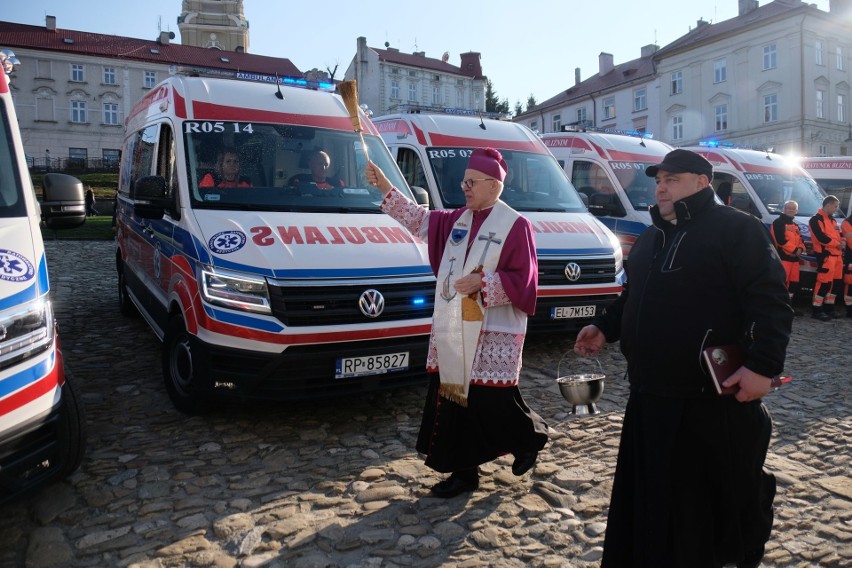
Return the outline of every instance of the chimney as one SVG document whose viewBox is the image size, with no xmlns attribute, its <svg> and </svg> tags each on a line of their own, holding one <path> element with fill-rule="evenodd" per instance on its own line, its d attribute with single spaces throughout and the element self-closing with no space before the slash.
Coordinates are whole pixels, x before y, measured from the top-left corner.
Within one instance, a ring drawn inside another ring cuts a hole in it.
<svg viewBox="0 0 852 568">
<path fill-rule="evenodd" d="M 460 54 L 461 64 L 460 69 L 463 74 L 474 78 L 479 78 L 483 77 L 483 74 L 480 61 L 481 54 L 477 52 L 468 52 Z"/>
<path fill-rule="evenodd" d="M 170 41 L 170 38 L 174 37 L 173 32 L 161 31 L 158 39 L 158 43 L 162 45 L 169 45 Z"/>
<path fill-rule="evenodd" d="M 659 46 L 653 44 L 649 44 L 641 47 L 641 57 L 643 58 L 651 56 L 659 50 Z"/>
<path fill-rule="evenodd" d="M 743 16 L 758 8 L 758 0 L 738 0 L 738 15 Z"/>
<path fill-rule="evenodd" d="M 55 16 L 47 15 L 46 18 L 46 29 L 49 31 L 56 31 L 56 18 Z"/>
<path fill-rule="evenodd" d="M 696 29 L 700 28 L 709 24 L 710 23 L 706 21 L 702 18 L 698 20 L 697 19 Z"/>
<path fill-rule="evenodd" d="M 603 76 L 613 70 L 614 66 L 613 55 L 602 51 L 599 55 L 599 75 Z"/>
<path fill-rule="evenodd" d="M 577 67 L 574 74 L 575 76 L 575 85 L 578 85 L 581 81 L 581 68 Z"/>
<path fill-rule="evenodd" d="M 413 52 L 412 55 L 422 57 L 426 58 L 425 57 L 425 51 L 420 51 L 418 52 Z"/>
</svg>

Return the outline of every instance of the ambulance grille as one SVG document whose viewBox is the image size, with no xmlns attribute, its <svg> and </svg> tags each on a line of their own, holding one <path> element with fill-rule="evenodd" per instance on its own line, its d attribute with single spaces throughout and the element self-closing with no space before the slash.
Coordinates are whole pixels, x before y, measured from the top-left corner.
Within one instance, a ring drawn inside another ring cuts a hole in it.
<svg viewBox="0 0 852 568">
<path fill-rule="evenodd" d="M 611 284 L 615 282 L 615 258 L 611 256 L 601 256 L 599 257 L 573 257 L 551 258 L 539 258 L 538 265 L 539 274 L 538 281 L 539 286 L 572 285 Z M 578 280 L 572 282 L 566 275 L 566 266 L 570 263 L 576 263 L 580 268 L 580 276 Z"/>
<path fill-rule="evenodd" d="M 277 282 L 269 286 L 270 299 L 274 316 L 287 326 L 304 326 L 357 324 L 411 320 L 431 317 L 434 306 L 435 281 L 431 277 L 414 281 L 383 282 L 379 281 L 359 282 L 336 281 L 332 284 L 321 285 Z M 363 293 L 371 289 L 379 292 L 384 299 L 384 309 L 378 317 L 371 318 L 364 315 L 359 307 L 359 302 Z"/>
</svg>

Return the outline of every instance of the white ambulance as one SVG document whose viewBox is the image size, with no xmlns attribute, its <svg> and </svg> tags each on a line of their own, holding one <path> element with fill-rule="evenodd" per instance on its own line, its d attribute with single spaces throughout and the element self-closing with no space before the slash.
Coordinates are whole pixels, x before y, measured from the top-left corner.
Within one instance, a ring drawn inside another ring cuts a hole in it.
<svg viewBox="0 0 852 568">
<path fill-rule="evenodd" d="M 714 142 L 707 142 L 700 145 L 686 148 L 702 155 L 713 165 L 714 173 L 712 185 L 724 203 L 758 217 L 769 230 L 772 223 L 781 213 L 785 201 L 792 200 L 798 202 L 798 214 L 796 220 L 807 250 L 802 257 L 801 287 L 805 290 L 811 290 L 815 282 L 816 260 L 813 253 L 808 222 L 821 206 L 825 195 L 811 176 L 799 166 L 795 159 L 752 147 L 742 147 Z"/>
<path fill-rule="evenodd" d="M 800 164 L 815 180 L 827 195 L 834 195 L 840 199 L 839 216 L 846 217 L 852 214 L 852 156 L 838 156 L 836 157 L 811 157 L 801 158 Z"/>
<path fill-rule="evenodd" d="M 660 163 L 664 156 L 674 148 L 641 133 L 611 130 L 567 129 L 563 132 L 543 134 L 542 140 L 563 168 L 588 205 L 589 210 L 599 218 L 619 239 L 626 261 L 636 238 L 652 223 L 648 208 L 655 203 L 655 180 L 645 175 L 645 169 L 650 165 Z"/>
<path fill-rule="evenodd" d="M 64 174 L 46 174 L 44 178 L 44 203 L 40 206 L 33 189 L 26 162 L 7 75 L 18 62 L 11 52 L 4 50 L 0 55 L 0 63 L 6 72 L 0 74 L 0 137 L 0 285 L 0 504 L 22 495 L 44 484 L 64 477 L 77 469 L 84 455 L 85 431 L 83 412 L 78 392 L 66 368 L 51 305 L 47 264 L 40 228 L 42 218 L 50 229 L 72 228 L 86 221 L 82 183 Z"/>
<path fill-rule="evenodd" d="M 378 208 L 383 195 L 365 181 L 365 150 L 341 98 L 326 85 L 242 73 L 230 78 L 191 76 L 178 70 L 137 103 L 128 117 L 120 167 L 116 263 L 121 311 L 129 315 L 138 310 L 162 342 L 162 367 L 166 389 L 176 407 L 187 414 L 208 411 L 226 396 L 247 400 L 274 400 L 354 394 L 365 390 L 421 383 L 424 377 L 435 285 L 425 246 Z M 360 114 L 367 154 L 406 195 L 412 195 L 369 118 Z"/>
<path fill-rule="evenodd" d="M 431 208 L 448 209 L 464 206 L 465 200 L 460 185 L 471 152 L 476 148 L 489 146 L 499 150 L 508 164 L 509 172 L 501 199 L 531 221 L 535 234 L 539 274 L 537 312 L 528 324 L 531 332 L 556 331 L 576 331 L 616 298 L 621 291 L 624 279 L 621 249 L 614 235 L 601 223 L 591 215 L 551 154 L 538 137 L 524 126 L 509 121 L 483 117 L 432 112 L 409 112 L 375 117 L 374 122 L 410 185 L 428 190 Z"/>
</svg>

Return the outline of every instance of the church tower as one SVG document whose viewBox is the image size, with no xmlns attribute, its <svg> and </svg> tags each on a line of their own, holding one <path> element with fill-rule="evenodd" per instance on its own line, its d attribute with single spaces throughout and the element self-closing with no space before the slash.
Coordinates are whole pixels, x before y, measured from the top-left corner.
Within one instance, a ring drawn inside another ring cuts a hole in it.
<svg viewBox="0 0 852 568">
<path fill-rule="evenodd" d="M 239 52 L 248 52 L 249 46 L 249 23 L 244 16 L 242 0 L 182 0 L 182 12 L 177 21 L 181 36 L 181 43 L 185 45 Z"/>
</svg>

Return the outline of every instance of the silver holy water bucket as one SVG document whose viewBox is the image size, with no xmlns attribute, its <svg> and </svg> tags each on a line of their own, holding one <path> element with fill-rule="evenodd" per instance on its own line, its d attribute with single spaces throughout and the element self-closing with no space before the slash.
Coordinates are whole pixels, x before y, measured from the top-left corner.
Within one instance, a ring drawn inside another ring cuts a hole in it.
<svg viewBox="0 0 852 568">
<path fill-rule="evenodd" d="M 582 358 L 571 350 L 563 355 L 558 364 L 556 381 L 561 394 L 572 406 L 571 415 L 576 416 L 596 415 L 600 412 L 595 403 L 603 393 L 605 376 L 599 360 Z M 563 363 L 570 354 L 574 355 L 568 374 L 563 374 L 562 369 Z M 584 360 L 589 364 L 579 363 L 580 358 Z M 590 362 L 594 362 L 596 366 L 591 366 Z"/>
</svg>

